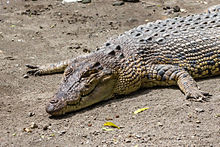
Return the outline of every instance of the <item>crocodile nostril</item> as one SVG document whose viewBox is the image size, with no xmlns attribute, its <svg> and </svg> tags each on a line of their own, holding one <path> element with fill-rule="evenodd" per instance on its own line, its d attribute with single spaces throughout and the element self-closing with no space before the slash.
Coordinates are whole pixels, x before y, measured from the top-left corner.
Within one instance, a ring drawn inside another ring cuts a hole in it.
<svg viewBox="0 0 220 147">
<path fill-rule="evenodd" d="M 57 99 L 52 99 L 54 100 L 50 100 L 50 102 L 51 104 L 58 103 L 59 100 Z"/>
</svg>

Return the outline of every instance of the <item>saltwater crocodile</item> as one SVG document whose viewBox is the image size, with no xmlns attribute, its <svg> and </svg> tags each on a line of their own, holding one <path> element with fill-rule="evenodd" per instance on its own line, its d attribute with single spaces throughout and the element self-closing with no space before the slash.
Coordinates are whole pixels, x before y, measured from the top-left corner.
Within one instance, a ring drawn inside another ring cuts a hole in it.
<svg viewBox="0 0 220 147">
<path fill-rule="evenodd" d="M 211 76 L 220 75 L 220 7 L 206 13 L 199 14 L 151 22 L 128 31 L 115 38 L 108 40 L 99 50 L 83 56 L 53 64 L 49 64 L 41 66 L 35 66 L 28 65 L 26 66 L 34 69 L 27 72 L 30 74 L 39 75 L 50 74 L 64 71 L 64 75 L 63 80 L 58 91 L 46 107 L 46 111 L 52 115 L 61 115 L 73 111 L 81 109 L 101 101 L 109 99 L 117 95 L 121 95 L 128 94 L 142 88 L 157 86 L 163 86 L 178 85 L 181 90 L 186 96 L 187 99 L 192 99 L 198 101 L 202 101 L 209 97 L 209 93 L 200 90 L 194 78 L 201 78 Z"/>
</svg>

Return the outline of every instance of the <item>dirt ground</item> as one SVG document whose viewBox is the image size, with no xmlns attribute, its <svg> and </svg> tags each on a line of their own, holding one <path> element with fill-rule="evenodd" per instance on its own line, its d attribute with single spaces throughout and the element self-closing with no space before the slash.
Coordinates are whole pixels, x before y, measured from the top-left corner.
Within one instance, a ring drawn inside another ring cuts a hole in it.
<svg viewBox="0 0 220 147">
<path fill-rule="evenodd" d="M 61 0 L 1 0 L 0 5 L 0 120 L 0 146 L 97 146 L 129 146 L 133 147 L 152 146 L 220 146 L 220 77 L 211 78 L 198 81 L 198 83 L 202 89 L 213 94 L 212 99 L 208 102 L 202 103 L 186 101 L 184 96 L 177 87 L 157 88 L 142 90 L 130 95 L 98 104 L 89 108 L 57 118 L 51 118 L 45 111 L 45 106 L 50 98 L 56 91 L 62 77 L 62 74 L 25 78 L 26 69 L 25 64 L 43 64 L 62 60 L 79 56 L 94 50 L 112 36 L 120 34 L 127 30 L 147 22 L 170 17 L 181 16 L 205 11 L 208 7 L 220 3 L 220 0 L 208 0 L 204 1 L 186 0 L 143 0 L 137 3 L 126 3 L 120 6 L 113 6 L 114 0 L 92 0 L 90 4 L 74 3 L 61 4 Z M 102 130 L 102 126 L 107 121 L 111 121 L 122 128 L 111 131 L 106 131 Z M 133 112 L 138 109 L 145 107 L 149 107 L 149 109 L 134 116 Z M 173 12 L 173 6 L 179 6 L 182 12 Z"/>
</svg>

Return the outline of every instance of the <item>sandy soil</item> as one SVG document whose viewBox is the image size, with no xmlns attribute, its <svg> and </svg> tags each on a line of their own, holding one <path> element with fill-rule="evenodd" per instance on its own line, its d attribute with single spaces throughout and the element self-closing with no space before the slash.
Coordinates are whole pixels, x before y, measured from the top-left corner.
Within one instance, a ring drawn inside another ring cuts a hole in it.
<svg viewBox="0 0 220 147">
<path fill-rule="evenodd" d="M 182 16 L 194 13 L 199 13 L 205 11 L 209 6 L 220 3 L 219 0 L 196 1 L 194 0 L 143 0 L 137 3 L 126 3 L 120 6 L 112 6 L 113 0 L 92 0 L 92 3 L 87 4 L 77 3 L 61 4 L 61 0 L 9 0 L 8 4 L 6 0 L 0 0 L 0 7 L 0 112 L 0 146 L 116 146 L 187 146 L 220 146 L 220 77 L 202 80 L 198 82 L 201 88 L 213 94 L 212 98 L 209 102 L 201 103 L 192 102 L 185 100 L 184 96 L 177 87 L 158 88 L 143 90 L 127 96 L 101 103 L 78 112 L 57 118 L 51 118 L 45 111 L 45 106 L 49 99 L 56 91 L 63 74 L 24 78 L 24 75 L 27 70 L 24 64 L 43 64 L 62 60 L 78 56 L 94 50 L 112 36 L 117 35 L 136 26 L 152 21 L 181 15 Z M 122 128 L 111 131 L 106 131 L 102 130 L 102 126 L 107 121 L 111 121 Z M 137 108 L 149 107 L 150 109 L 136 115 L 132 114 Z M 177 12 L 171 13 L 173 6 L 179 6 L 187 12 Z M 171 9 L 165 10 L 170 7 Z"/>
</svg>

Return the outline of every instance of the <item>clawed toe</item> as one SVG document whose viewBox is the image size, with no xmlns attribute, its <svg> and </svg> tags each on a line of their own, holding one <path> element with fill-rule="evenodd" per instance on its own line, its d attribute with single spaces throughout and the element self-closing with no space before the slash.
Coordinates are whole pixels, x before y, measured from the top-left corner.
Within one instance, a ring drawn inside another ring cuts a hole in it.
<svg viewBox="0 0 220 147">
<path fill-rule="evenodd" d="M 31 69 L 34 69 L 32 70 L 27 71 L 27 73 L 28 75 L 39 76 L 40 74 L 39 66 L 35 66 L 27 64 L 25 66 Z"/>
<path fill-rule="evenodd" d="M 25 66 L 31 69 L 36 69 L 40 67 L 36 66 L 35 66 L 27 64 Z"/>
<path fill-rule="evenodd" d="M 203 102 L 208 101 L 211 95 L 212 94 L 210 94 L 207 92 L 202 91 L 198 90 L 199 91 L 188 92 L 186 95 L 186 99 L 198 102 Z"/>
<path fill-rule="evenodd" d="M 40 74 L 39 70 L 37 68 L 36 70 L 32 70 L 28 71 L 27 72 L 28 75 L 39 76 Z"/>
</svg>

